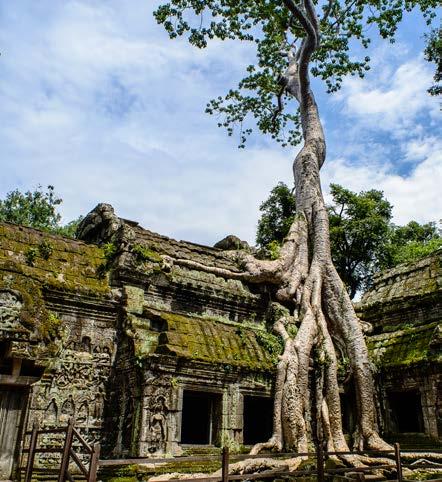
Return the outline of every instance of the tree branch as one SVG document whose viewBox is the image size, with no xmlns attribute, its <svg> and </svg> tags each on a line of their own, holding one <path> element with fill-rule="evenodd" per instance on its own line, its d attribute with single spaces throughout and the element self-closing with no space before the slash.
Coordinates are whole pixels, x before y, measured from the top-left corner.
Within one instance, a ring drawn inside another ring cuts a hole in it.
<svg viewBox="0 0 442 482">
<path fill-rule="evenodd" d="M 335 0 L 329 0 L 328 4 L 324 11 L 324 15 L 321 20 L 321 22 L 325 22 L 329 19 L 328 18 L 332 11 L 333 7 L 335 4 L 336 3 Z"/>
<path fill-rule="evenodd" d="M 317 48 L 319 43 L 319 28 L 318 19 L 316 13 L 315 8 L 311 0 L 304 0 L 304 2 L 305 10 L 312 25 L 315 31 L 316 43 L 315 47 Z"/>
<path fill-rule="evenodd" d="M 277 98 L 277 102 L 278 104 L 274 111 L 273 115 L 272 116 L 272 124 L 275 125 L 276 119 L 279 114 L 283 111 L 282 97 L 287 86 L 287 79 L 285 79 L 282 75 L 278 82 L 280 85 L 280 90 L 278 91 Z"/>
<path fill-rule="evenodd" d="M 336 25 L 340 26 L 340 23 L 346 15 L 356 3 L 357 1 L 358 0 L 353 0 L 341 14 L 338 19 L 337 17 L 334 22 L 330 24 L 330 28 L 332 28 Z"/>
<path fill-rule="evenodd" d="M 300 23 L 302 27 L 308 35 L 314 38 L 316 34 L 314 27 L 311 23 L 309 19 L 305 14 L 293 0 L 283 0 L 285 5 L 292 14 Z"/>
</svg>

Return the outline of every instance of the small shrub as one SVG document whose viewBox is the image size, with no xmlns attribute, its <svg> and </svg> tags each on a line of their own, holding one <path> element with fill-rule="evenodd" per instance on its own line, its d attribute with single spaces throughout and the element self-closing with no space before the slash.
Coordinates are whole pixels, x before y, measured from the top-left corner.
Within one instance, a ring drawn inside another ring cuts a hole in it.
<svg viewBox="0 0 442 482">
<path fill-rule="evenodd" d="M 37 248 L 33 247 L 30 247 L 25 251 L 24 255 L 25 253 L 26 264 L 29 266 L 34 266 L 34 263 L 38 255 L 38 251 Z"/>
<path fill-rule="evenodd" d="M 46 240 L 45 240 L 40 243 L 38 247 L 38 251 L 40 255 L 44 260 L 48 260 L 52 254 L 53 252 L 53 247 L 51 243 Z"/>
<path fill-rule="evenodd" d="M 107 243 L 102 246 L 105 261 L 98 266 L 96 271 L 99 279 L 105 278 L 106 274 L 110 269 L 113 261 L 117 255 L 118 247 L 113 243 Z"/>
<path fill-rule="evenodd" d="M 154 251 L 140 244 L 134 244 L 132 248 L 132 252 L 135 256 L 136 262 L 141 263 L 146 261 L 150 261 L 156 263 L 162 262 L 162 259 L 160 255 Z"/>
</svg>

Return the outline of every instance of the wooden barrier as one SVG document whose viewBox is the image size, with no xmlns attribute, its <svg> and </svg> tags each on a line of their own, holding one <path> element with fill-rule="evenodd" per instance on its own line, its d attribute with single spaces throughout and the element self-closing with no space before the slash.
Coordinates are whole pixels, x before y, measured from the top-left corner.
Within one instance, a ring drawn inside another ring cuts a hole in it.
<svg viewBox="0 0 442 482">
<path fill-rule="evenodd" d="M 250 480 L 258 480 L 264 478 L 294 477 L 309 476 L 316 477 L 319 482 L 324 481 L 326 476 L 333 476 L 343 480 L 351 480 L 366 481 L 366 475 L 375 470 L 396 468 L 397 476 L 396 482 L 408 482 L 403 478 L 400 445 L 394 443 L 394 450 L 370 451 L 327 452 L 317 448 L 316 452 L 294 453 L 271 453 L 272 458 L 307 456 L 316 459 L 316 470 L 297 470 L 292 472 L 277 470 L 271 470 L 259 473 L 235 475 L 229 473 L 229 463 L 247 459 L 263 458 L 270 454 L 251 455 L 247 454 L 230 454 L 227 446 L 222 449 L 221 458 L 217 455 L 160 458 L 144 457 L 138 457 L 127 459 L 103 459 L 98 462 L 98 467 L 107 467 L 148 463 L 153 465 L 167 463 L 192 462 L 212 462 L 216 460 L 221 461 L 221 476 L 211 476 L 195 479 L 180 479 L 180 482 L 220 482 Z M 389 455 L 392 459 L 390 466 L 384 463 L 377 465 L 372 465 L 368 467 L 325 469 L 325 461 L 329 456 L 358 455 L 380 456 Z M 428 450 L 416 449 L 411 452 L 428 452 Z M 437 449 L 433 451 L 439 454 L 442 450 Z"/>
<path fill-rule="evenodd" d="M 222 482 L 228 482 L 229 478 L 229 451 L 228 447 L 223 447 L 222 454 Z"/>
<path fill-rule="evenodd" d="M 395 458 L 397 474 L 397 478 L 398 482 L 403 482 L 402 469 L 400 451 L 400 447 L 399 443 L 395 443 L 394 446 L 395 454 Z"/>
<path fill-rule="evenodd" d="M 25 477 L 25 482 L 30 482 L 31 480 L 35 455 L 37 445 L 38 433 L 38 424 L 34 423 L 31 435 L 29 450 L 26 468 Z"/>
<path fill-rule="evenodd" d="M 91 447 L 84 439 L 75 427 L 72 419 L 69 419 L 66 428 L 59 428 L 39 430 L 38 425 L 34 424 L 32 431 L 24 433 L 31 436 L 29 447 L 21 452 L 28 455 L 25 472 L 24 482 L 31 482 L 34 468 L 35 456 L 36 453 L 61 453 L 61 463 L 58 471 L 58 482 L 73 481 L 73 477 L 69 470 L 69 462 L 72 460 L 77 466 L 80 472 L 87 482 L 96 482 L 97 478 L 97 472 L 99 464 L 100 446 L 98 443 Z M 55 434 L 59 433 L 66 433 L 63 449 L 55 447 L 43 448 L 38 448 L 38 436 L 42 434 Z M 78 441 L 85 451 L 89 459 L 89 469 L 84 465 L 78 454 L 73 450 L 73 441 Z"/>
<path fill-rule="evenodd" d="M 100 459 L 100 444 L 89 445 L 75 427 L 73 421 L 69 420 L 66 428 L 39 430 L 37 423 L 26 435 L 31 435 L 29 449 L 24 449 L 22 453 L 28 453 L 24 482 L 31 482 L 36 453 L 44 453 L 53 452 L 62 454 L 60 467 L 58 473 L 58 482 L 73 481 L 73 477 L 69 470 L 69 462 L 73 461 L 87 482 L 97 482 L 97 474 L 100 467 L 107 467 L 147 463 L 155 465 L 167 463 L 188 462 L 212 462 L 219 459 L 221 463 L 221 476 L 210 476 L 196 479 L 200 482 L 222 482 L 248 480 L 257 480 L 261 478 L 295 476 L 312 476 L 317 478 L 318 482 L 324 482 L 326 476 L 333 476 L 345 480 L 351 480 L 366 481 L 365 474 L 377 469 L 387 469 L 396 468 L 397 482 L 406 482 L 403 477 L 401 457 L 401 449 L 398 443 L 394 444 L 394 450 L 372 451 L 327 452 L 323 450 L 322 446 L 318 446 L 315 452 L 295 453 L 280 453 L 270 454 L 274 458 L 306 456 L 316 459 L 316 470 L 297 470 L 292 472 L 277 470 L 271 470 L 259 473 L 236 475 L 229 475 L 229 465 L 231 461 L 235 462 L 247 459 L 260 458 L 264 455 L 230 454 L 228 447 L 222 447 L 221 460 L 219 455 L 162 458 L 140 457 L 121 459 Z M 329 456 L 356 455 L 371 455 L 372 456 L 389 455 L 393 458 L 391 466 L 384 463 L 379 465 L 359 468 L 347 468 L 325 469 L 325 461 Z M 63 448 L 38 448 L 38 435 L 51 433 L 66 433 Z M 89 466 L 88 469 L 73 448 L 74 441 L 79 442 L 89 458 Z M 195 482 L 195 479 L 180 479 L 180 482 Z M 413 452 L 426 452 L 423 450 L 413 450 Z"/>
</svg>

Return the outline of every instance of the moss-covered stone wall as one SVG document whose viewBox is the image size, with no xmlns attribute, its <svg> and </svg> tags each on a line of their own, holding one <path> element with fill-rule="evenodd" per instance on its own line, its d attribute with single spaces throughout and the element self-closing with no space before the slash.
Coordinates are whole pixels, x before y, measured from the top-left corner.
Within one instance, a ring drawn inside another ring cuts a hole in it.
<svg viewBox="0 0 442 482">
<path fill-rule="evenodd" d="M 35 421 L 44 427 L 64 426 L 70 417 L 74 417 L 77 425 L 89 442 L 99 441 L 102 437 L 103 415 L 108 388 L 110 371 L 116 351 L 117 304 L 106 274 L 99 270 L 105 259 L 103 251 L 100 247 L 25 227 L 2 223 L 0 227 L 0 385 L 2 396 L 12 399 L 16 394 L 24 401 L 23 408 L 28 416 L 19 418 L 30 428 Z M 56 463 L 58 456 L 45 455 L 38 458 L 37 463 L 45 465 Z M 53 439 L 40 440 L 43 444 L 60 443 Z M 17 427 L 20 433 L 26 428 L 22 425 Z"/>
<path fill-rule="evenodd" d="M 367 337 L 367 343 L 378 381 L 379 403 L 383 428 L 393 439 L 404 435 L 398 433 L 400 425 L 394 402 L 395 398 L 402 397 L 416 400 L 416 406 L 408 416 L 422 420 L 420 437 L 415 437 L 416 443 L 426 443 L 424 435 L 434 441 L 442 438 L 442 368 L 442 250 L 415 263 L 401 265 L 393 269 L 380 273 L 375 277 L 373 287 L 363 297 L 357 308 L 362 319 L 371 323 L 374 327 L 373 334 Z"/>
<path fill-rule="evenodd" d="M 415 325 L 441 321 L 442 315 L 442 249 L 437 252 L 415 263 L 400 265 L 393 269 L 382 272 L 375 276 L 373 286 L 363 297 L 359 306 L 360 316 L 366 321 L 372 323 L 377 332 L 399 329 L 406 325 Z"/>
<path fill-rule="evenodd" d="M 116 457 L 182 453 L 181 428 L 184 394 L 188 392 L 209 393 L 216 398 L 219 424 L 212 442 L 239 448 L 243 442 L 244 396 L 271 397 L 276 359 L 281 350 L 281 342 L 265 328 L 272 324 L 269 302 L 271 286 L 251 285 L 180 265 L 177 260 L 195 261 L 201 265 L 240 270 L 233 258 L 222 250 L 171 239 L 143 229 L 136 223 L 116 217 L 110 205 L 100 205 L 84 219 L 79 234 L 85 241 L 68 239 L 20 226 L 0 223 L 0 386 L 20 387 L 28 401 L 25 408 L 28 428 L 35 420 L 46 426 L 63 426 L 71 416 L 90 442 L 101 441 L 104 456 Z M 359 308 L 361 318 L 373 324 L 374 331 L 367 341 L 378 382 L 380 422 L 388 433 L 391 408 L 388 401 L 391 391 L 416 390 L 420 393 L 426 434 L 434 438 L 440 437 L 441 429 L 436 417 L 442 402 L 441 363 L 441 252 L 412 266 L 402 266 L 376 277 L 373 289 L 365 295 Z M 55 464 L 55 459 L 44 458 L 40 463 Z"/>
</svg>

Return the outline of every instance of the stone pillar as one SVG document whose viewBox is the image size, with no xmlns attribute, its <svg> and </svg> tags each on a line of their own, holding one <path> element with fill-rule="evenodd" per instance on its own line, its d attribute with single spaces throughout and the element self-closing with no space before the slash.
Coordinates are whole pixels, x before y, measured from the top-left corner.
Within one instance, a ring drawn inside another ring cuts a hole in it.
<svg viewBox="0 0 442 482">
<path fill-rule="evenodd" d="M 430 376 L 423 379 L 420 390 L 425 434 L 430 437 L 436 439 L 438 438 L 437 415 L 437 376 L 433 375 L 434 376 Z"/>
<path fill-rule="evenodd" d="M 222 409 L 223 415 L 222 434 L 221 439 L 222 445 L 238 445 L 242 443 L 243 415 L 243 397 L 240 392 L 238 384 L 231 384 L 223 391 L 223 404 Z"/>
<path fill-rule="evenodd" d="M 166 452 L 175 456 L 181 454 L 182 450 L 180 446 L 181 432 L 181 421 L 183 402 L 183 390 L 179 385 L 177 379 L 173 378 L 170 381 L 170 400 L 168 417 L 167 418 L 169 426 L 168 435 L 166 442 Z"/>
</svg>

